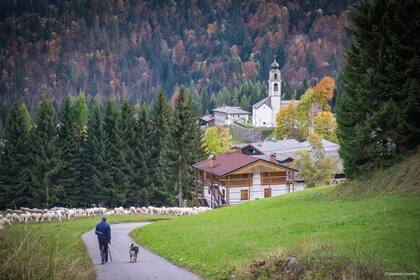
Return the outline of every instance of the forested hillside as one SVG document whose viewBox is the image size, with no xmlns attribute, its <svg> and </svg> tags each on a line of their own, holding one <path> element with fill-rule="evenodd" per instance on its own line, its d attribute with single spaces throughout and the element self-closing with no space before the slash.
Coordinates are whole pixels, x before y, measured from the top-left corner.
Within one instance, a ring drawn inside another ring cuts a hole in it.
<svg viewBox="0 0 420 280">
<path fill-rule="evenodd" d="M 216 103 L 215 98 L 225 88 L 231 91 L 245 80 L 253 82 L 266 80 L 268 69 L 275 53 L 282 70 L 285 94 L 290 95 L 296 90 L 298 94 L 307 89 L 308 83 L 325 75 L 335 76 L 343 61 L 343 54 L 348 43 L 348 37 L 342 27 L 346 25 L 348 8 L 355 0 L 325 1 L 309 1 L 305 0 L 285 1 L 228 0 L 224 1 L 197 0 L 171 1 L 87 0 L 59 1 L 55 0 L 18 0 L 0 2 L 0 113 L 4 120 L 8 109 L 16 98 L 23 98 L 32 113 L 42 95 L 50 95 L 59 106 L 67 93 L 75 95 L 82 91 L 89 96 L 114 97 L 118 99 L 125 96 L 136 103 L 153 100 L 158 88 L 163 87 L 167 96 L 171 96 L 176 85 L 183 84 L 193 90 L 201 105 L 199 109 L 202 114 Z M 236 102 L 248 107 L 251 103 L 249 95 Z"/>
</svg>

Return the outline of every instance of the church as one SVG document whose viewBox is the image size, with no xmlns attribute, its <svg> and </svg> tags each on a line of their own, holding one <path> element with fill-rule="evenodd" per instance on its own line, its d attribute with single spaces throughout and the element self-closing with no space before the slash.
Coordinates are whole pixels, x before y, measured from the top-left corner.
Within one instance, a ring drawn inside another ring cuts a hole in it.
<svg viewBox="0 0 420 280">
<path fill-rule="evenodd" d="M 279 65 L 275 58 L 271 65 L 271 68 L 269 72 L 268 89 L 268 96 L 252 106 L 252 125 L 255 127 L 275 127 L 276 123 L 276 115 L 280 110 L 288 105 L 292 100 L 282 100 L 281 93 L 281 73 L 279 69 Z"/>
</svg>

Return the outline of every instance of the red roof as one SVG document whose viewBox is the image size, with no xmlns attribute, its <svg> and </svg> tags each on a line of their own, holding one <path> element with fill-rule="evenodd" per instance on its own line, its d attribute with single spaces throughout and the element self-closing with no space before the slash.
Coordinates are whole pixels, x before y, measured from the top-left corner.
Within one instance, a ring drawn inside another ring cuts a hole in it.
<svg viewBox="0 0 420 280">
<path fill-rule="evenodd" d="M 222 176 L 235 170 L 254 162 L 258 161 L 260 159 L 253 157 L 237 152 L 229 152 L 221 154 L 216 156 L 216 167 L 210 167 L 210 159 L 199 162 L 193 165 L 193 167 L 216 175 L 218 176 Z"/>
</svg>

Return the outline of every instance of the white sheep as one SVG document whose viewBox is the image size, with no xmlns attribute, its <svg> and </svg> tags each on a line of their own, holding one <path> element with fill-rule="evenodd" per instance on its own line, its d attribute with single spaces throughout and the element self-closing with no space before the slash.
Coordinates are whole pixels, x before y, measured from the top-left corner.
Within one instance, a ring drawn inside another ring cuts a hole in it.
<svg viewBox="0 0 420 280">
<path fill-rule="evenodd" d="M 6 218 L 2 218 L 1 220 L 0 218 L 0 225 L 4 227 L 5 226 L 7 225 L 10 226 L 12 225 L 10 219 Z"/>
</svg>

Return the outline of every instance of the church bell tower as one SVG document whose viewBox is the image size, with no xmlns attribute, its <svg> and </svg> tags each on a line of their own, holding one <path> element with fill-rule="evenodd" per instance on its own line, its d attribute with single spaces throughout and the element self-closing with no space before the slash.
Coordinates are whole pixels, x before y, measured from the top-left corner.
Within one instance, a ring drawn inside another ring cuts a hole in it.
<svg viewBox="0 0 420 280">
<path fill-rule="evenodd" d="M 268 87 L 271 104 L 272 112 L 272 124 L 271 124 L 274 128 L 275 124 L 276 114 L 280 111 L 281 99 L 281 73 L 279 69 L 279 65 L 275 57 L 274 60 L 271 65 L 271 68 L 269 74 Z"/>
</svg>

